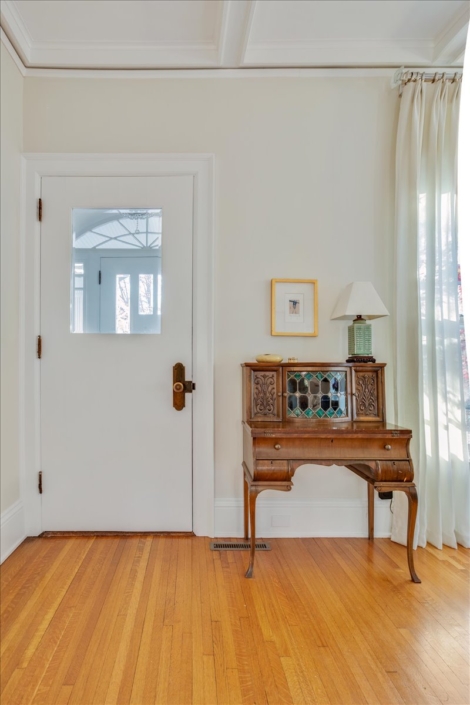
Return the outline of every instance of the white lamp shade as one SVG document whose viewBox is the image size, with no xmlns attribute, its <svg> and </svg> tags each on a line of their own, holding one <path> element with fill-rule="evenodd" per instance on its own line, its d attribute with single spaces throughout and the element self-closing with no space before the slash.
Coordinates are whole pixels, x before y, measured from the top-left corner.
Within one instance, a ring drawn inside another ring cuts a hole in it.
<svg viewBox="0 0 470 705">
<path fill-rule="evenodd" d="M 342 292 L 338 300 L 332 315 L 330 319 L 338 319 L 342 320 L 351 319 L 361 316 L 366 319 L 373 319 L 390 315 L 371 282 L 351 282 Z"/>
</svg>

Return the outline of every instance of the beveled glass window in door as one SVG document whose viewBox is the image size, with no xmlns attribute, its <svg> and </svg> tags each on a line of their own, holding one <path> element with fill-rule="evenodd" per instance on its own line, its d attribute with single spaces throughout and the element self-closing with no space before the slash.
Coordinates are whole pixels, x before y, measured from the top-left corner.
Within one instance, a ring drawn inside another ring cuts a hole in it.
<svg viewBox="0 0 470 705">
<path fill-rule="evenodd" d="M 77 209 L 72 210 L 72 228 L 73 232 L 71 290 L 71 333 L 106 333 L 123 334 L 160 333 L 162 308 L 162 209 Z"/>
<path fill-rule="evenodd" d="M 348 416 L 346 371 L 319 371 L 315 372 L 307 371 L 287 371 L 287 417 L 294 418 L 316 419 L 327 418 L 343 418 Z"/>
</svg>

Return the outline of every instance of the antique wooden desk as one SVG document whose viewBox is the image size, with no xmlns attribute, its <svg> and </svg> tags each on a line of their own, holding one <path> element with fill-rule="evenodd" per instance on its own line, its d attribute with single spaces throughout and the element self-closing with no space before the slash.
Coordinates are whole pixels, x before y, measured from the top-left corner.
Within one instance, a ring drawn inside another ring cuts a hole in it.
<svg viewBox="0 0 470 705">
<path fill-rule="evenodd" d="M 421 583 L 414 569 L 412 545 L 416 520 L 418 501 L 412 461 L 409 448 L 412 431 L 385 422 L 384 364 L 366 363 L 302 363 L 273 364 L 243 363 L 243 419 L 244 531 L 246 540 L 251 536 L 250 563 L 245 577 L 252 577 L 255 557 L 256 525 L 256 498 L 265 489 L 290 491 L 293 485 L 292 479 L 298 467 L 305 464 L 345 466 L 368 482 L 368 510 L 369 540 L 374 536 L 374 491 L 404 491 L 408 498 L 407 558 L 412 582 Z"/>
</svg>

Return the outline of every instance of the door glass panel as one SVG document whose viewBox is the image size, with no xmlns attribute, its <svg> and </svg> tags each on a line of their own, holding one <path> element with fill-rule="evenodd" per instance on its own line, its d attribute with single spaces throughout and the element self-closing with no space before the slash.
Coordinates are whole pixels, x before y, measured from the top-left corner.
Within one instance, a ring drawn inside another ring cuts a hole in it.
<svg viewBox="0 0 470 705">
<path fill-rule="evenodd" d="M 115 293 L 116 291 L 115 312 L 115 332 L 118 334 L 130 334 L 130 274 L 118 274 L 116 278 Z"/>
<path fill-rule="evenodd" d="M 73 237 L 71 279 L 71 333 L 105 333 L 124 334 L 161 333 L 162 261 L 161 257 L 162 239 L 162 209 L 73 209 L 72 214 Z"/>
<path fill-rule="evenodd" d="M 153 274 L 139 274 L 139 315 L 152 315 L 154 310 L 153 283 Z"/>
</svg>

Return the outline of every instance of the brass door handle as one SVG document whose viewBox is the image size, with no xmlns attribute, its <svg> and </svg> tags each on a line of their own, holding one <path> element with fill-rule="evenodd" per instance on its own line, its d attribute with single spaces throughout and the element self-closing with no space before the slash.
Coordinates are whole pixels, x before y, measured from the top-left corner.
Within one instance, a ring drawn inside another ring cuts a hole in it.
<svg viewBox="0 0 470 705">
<path fill-rule="evenodd" d="M 185 395 L 188 393 L 192 393 L 196 386 L 192 381 L 185 379 L 185 366 L 181 363 L 176 363 L 173 367 L 173 406 L 176 410 L 180 411 L 185 408 Z"/>
</svg>

